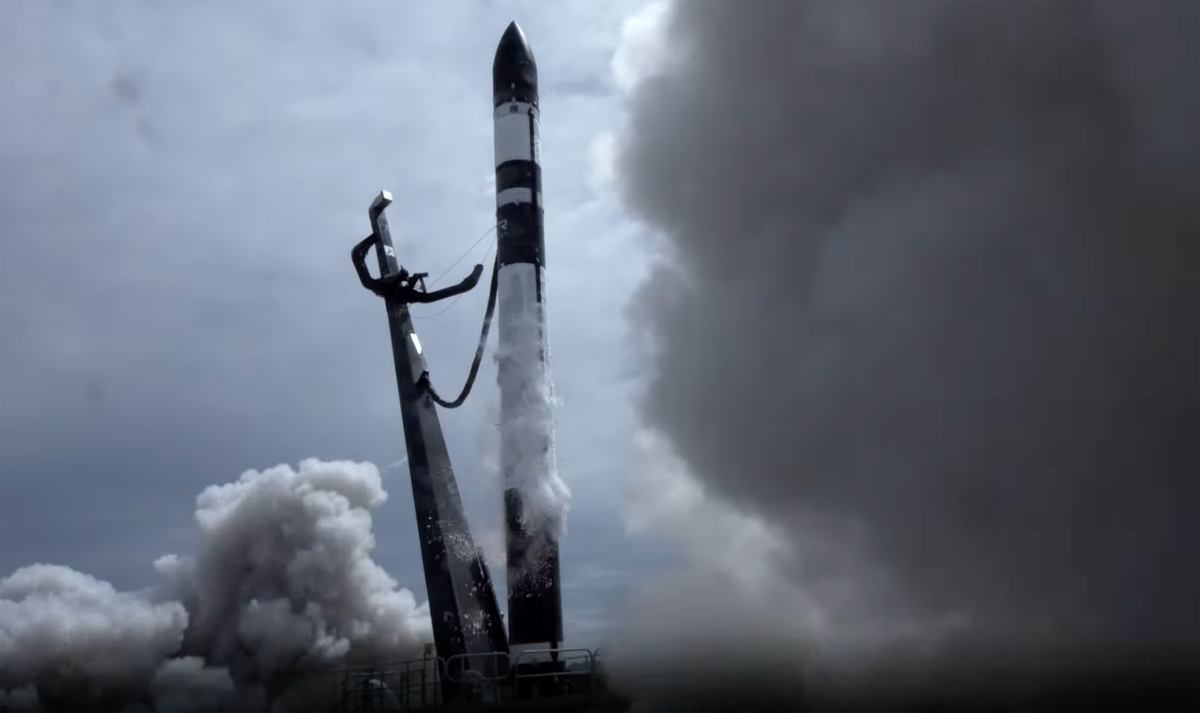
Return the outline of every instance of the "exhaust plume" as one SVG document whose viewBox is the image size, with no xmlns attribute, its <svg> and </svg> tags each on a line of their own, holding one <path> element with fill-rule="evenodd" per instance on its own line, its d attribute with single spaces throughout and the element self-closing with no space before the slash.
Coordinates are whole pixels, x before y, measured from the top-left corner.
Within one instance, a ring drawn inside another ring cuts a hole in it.
<svg viewBox="0 0 1200 713">
<path fill-rule="evenodd" d="M 323 462 L 310 458 L 294 470 L 286 465 L 245 473 L 235 482 L 206 488 L 197 499 L 198 546 L 192 557 L 164 556 L 154 563 L 165 582 L 144 592 L 120 592 L 107 583 L 65 567 L 40 564 L 24 567 L 0 581 L 0 685 L 5 709 L 116 710 L 128 705 L 156 711 L 302 709 L 320 705 L 332 684 L 321 674 L 334 666 L 416 656 L 430 636 L 427 604 L 419 604 L 372 560 L 371 511 L 387 500 L 378 469 L 370 463 Z"/>
<path fill-rule="evenodd" d="M 920 639 L 945 637 L 994 662 L 1057 663 L 1072 657 L 1196 662 L 1200 621 L 1200 328 L 1197 268 L 1200 263 L 1200 5 L 1190 2 L 712 2 L 672 4 L 657 49 L 634 52 L 660 61 L 632 90 L 630 124 L 617 161 L 624 202 L 665 241 L 657 267 L 634 302 L 633 320 L 652 346 L 654 368 L 642 408 L 646 427 L 667 442 L 706 497 L 769 527 L 776 546 L 710 568 L 769 568 L 775 621 L 822 620 L 806 631 L 835 639 L 870 621 L 879 632 L 901 622 L 922 622 Z M 684 542 L 704 547 L 707 518 L 673 517 Z M 695 600 L 691 625 L 736 615 Z M 668 600 L 678 620 L 690 601 L 677 586 Z M 641 637 L 671 636 L 644 616 Z"/>
</svg>

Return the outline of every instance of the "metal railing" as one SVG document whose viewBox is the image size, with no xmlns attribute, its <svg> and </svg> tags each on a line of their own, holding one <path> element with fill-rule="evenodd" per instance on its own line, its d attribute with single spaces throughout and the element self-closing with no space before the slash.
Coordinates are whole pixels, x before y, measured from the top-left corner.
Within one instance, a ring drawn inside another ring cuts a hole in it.
<svg viewBox="0 0 1200 713">
<path fill-rule="evenodd" d="M 337 703 L 337 710 L 357 713 L 362 711 L 405 710 L 439 707 L 444 701 L 442 686 L 443 674 L 447 669 L 445 661 L 439 657 L 429 657 L 389 663 L 377 666 L 341 669 L 335 672 L 335 684 L 334 699 Z"/>
<path fill-rule="evenodd" d="M 595 653 L 585 648 L 566 649 L 528 649 L 521 652 L 513 663 L 513 688 L 517 698 L 544 697 L 549 691 L 554 695 L 569 695 L 593 692 L 596 675 Z M 555 665 L 548 666 L 545 660 L 557 654 L 557 661 Z M 527 660 L 533 665 L 521 665 Z"/>
<path fill-rule="evenodd" d="M 491 703 L 566 695 L 601 694 L 606 688 L 597 661 L 598 651 L 582 648 L 567 649 L 534 649 L 522 651 L 514 658 L 503 652 L 480 654 L 459 654 L 446 659 L 434 656 L 367 667 L 344 668 L 335 672 L 334 695 L 336 710 L 348 713 L 371 711 L 434 709 L 444 705 L 448 696 L 470 702 Z M 454 691 L 443 691 L 443 680 Z M 546 660 L 556 653 L 557 663 Z"/>
<path fill-rule="evenodd" d="M 513 672 L 513 662 L 507 652 L 490 652 L 478 654 L 458 654 L 450 657 L 446 662 L 447 680 L 459 684 L 460 693 L 468 702 L 496 702 L 504 700 L 511 700 L 511 687 L 506 685 Z"/>
</svg>

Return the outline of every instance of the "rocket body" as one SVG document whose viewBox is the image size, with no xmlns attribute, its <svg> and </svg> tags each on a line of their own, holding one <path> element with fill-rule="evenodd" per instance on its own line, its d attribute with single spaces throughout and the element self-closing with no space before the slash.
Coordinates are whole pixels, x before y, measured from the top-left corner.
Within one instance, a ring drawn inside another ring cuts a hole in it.
<svg viewBox="0 0 1200 713">
<path fill-rule="evenodd" d="M 539 138 L 539 114 L 536 64 L 521 29 L 513 22 L 500 40 L 493 68 L 495 165 L 498 260 L 498 380 L 500 388 L 501 455 L 506 531 L 509 642 L 515 658 L 522 649 L 557 648 L 563 638 L 558 544 L 565 514 L 566 491 L 556 472 L 550 357 L 546 327 L 545 256 Z"/>
</svg>

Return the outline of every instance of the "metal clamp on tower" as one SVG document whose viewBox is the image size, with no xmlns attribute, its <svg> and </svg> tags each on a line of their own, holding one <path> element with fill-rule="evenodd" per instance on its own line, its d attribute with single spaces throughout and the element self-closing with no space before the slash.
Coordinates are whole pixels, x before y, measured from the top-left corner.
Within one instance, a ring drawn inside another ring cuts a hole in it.
<svg viewBox="0 0 1200 713">
<path fill-rule="evenodd" d="M 476 264 L 471 274 L 456 285 L 431 292 L 427 291 L 424 282 L 429 273 L 410 273 L 397 261 L 388 223 L 384 210 L 392 203 L 391 194 L 385 190 L 378 195 L 369 208 L 369 212 L 373 233 L 352 248 L 352 260 L 361 283 L 367 289 L 378 296 L 395 303 L 408 304 L 417 303 L 426 304 L 462 294 L 474 288 L 483 272 L 483 264 Z M 381 276 L 377 279 L 371 276 L 366 264 L 366 255 L 373 246 L 377 249 Z"/>
<path fill-rule="evenodd" d="M 471 274 L 456 285 L 431 292 L 427 290 L 424 281 L 429 273 L 410 273 L 397 262 L 384 209 L 392 202 L 390 193 L 382 190 L 369 209 L 373 233 L 352 249 L 352 259 L 361 283 L 371 292 L 393 303 L 406 305 L 416 303 L 426 304 L 463 294 L 477 285 L 483 269 L 482 264 L 476 264 Z M 457 398 L 450 400 L 443 398 L 432 385 L 428 371 L 423 371 L 418 381 L 418 387 L 424 390 L 437 405 L 452 409 L 462 405 L 470 393 L 478 373 L 483 356 L 490 326 L 495 310 L 497 294 L 497 264 L 493 268 L 487 307 L 477 349 L 465 385 Z M 366 255 L 372 246 L 376 248 L 380 265 L 380 278 L 372 277 L 366 265 Z"/>
</svg>

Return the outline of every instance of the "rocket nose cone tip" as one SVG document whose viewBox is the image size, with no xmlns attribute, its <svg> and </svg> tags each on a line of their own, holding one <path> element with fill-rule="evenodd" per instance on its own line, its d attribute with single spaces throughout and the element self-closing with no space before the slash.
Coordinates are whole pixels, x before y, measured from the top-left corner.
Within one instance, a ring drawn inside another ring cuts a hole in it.
<svg viewBox="0 0 1200 713">
<path fill-rule="evenodd" d="M 527 41 L 523 32 L 517 23 L 513 20 L 507 27 L 500 40 L 498 47 L 498 54 L 503 51 L 528 51 L 528 46 Z"/>
<path fill-rule="evenodd" d="M 510 22 L 498 45 L 493 66 L 493 85 L 495 105 L 499 106 L 502 102 L 515 100 L 531 102 L 537 105 L 537 72 L 536 61 L 523 32 L 516 22 Z"/>
<path fill-rule="evenodd" d="M 532 52 L 524 34 L 519 25 L 514 20 L 508 26 L 501 38 L 498 45 L 495 58 L 495 68 L 506 65 L 534 64 L 534 60 Z"/>
</svg>

